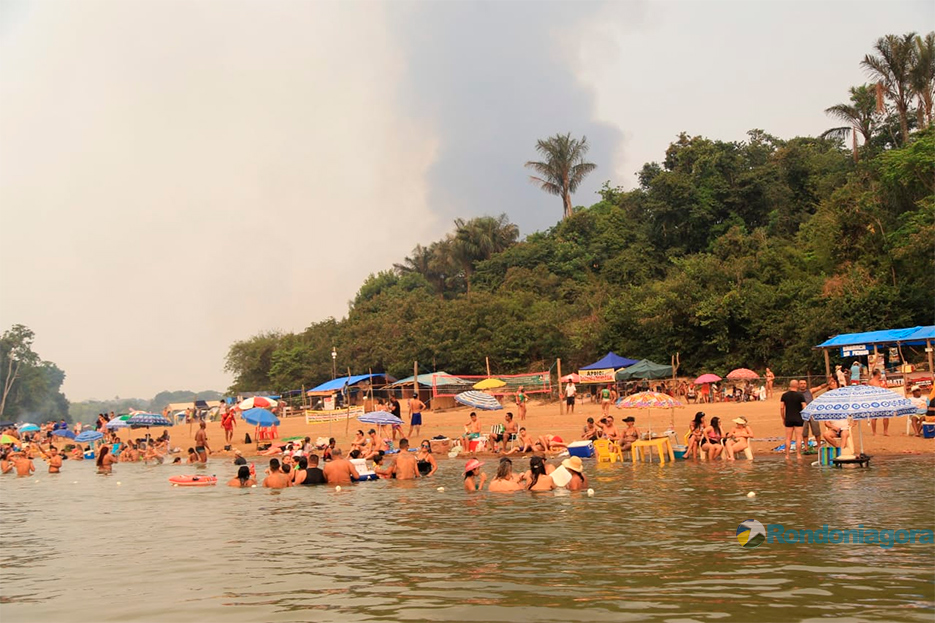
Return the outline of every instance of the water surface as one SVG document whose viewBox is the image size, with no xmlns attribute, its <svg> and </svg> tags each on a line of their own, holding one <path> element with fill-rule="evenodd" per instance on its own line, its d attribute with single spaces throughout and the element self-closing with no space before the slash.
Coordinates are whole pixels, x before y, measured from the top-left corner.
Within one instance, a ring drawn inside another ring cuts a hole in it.
<svg viewBox="0 0 935 623">
<path fill-rule="evenodd" d="M 658 465 L 585 464 L 595 496 L 578 493 L 464 494 L 460 484 L 461 462 L 445 461 L 434 477 L 410 484 L 382 481 L 343 488 L 303 487 L 281 491 L 170 487 L 168 476 L 198 471 L 190 467 L 117 464 L 113 476 L 96 475 L 90 462 L 65 462 L 64 474 L 0 478 L 0 536 L 3 546 L 0 574 L 0 619 L 4 623 L 24 621 L 285 621 L 666 621 L 935 621 L 935 545 L 910 545 L 766 544 L 744 550 L 734 538 L 738 524 L 746 518 L 798 528 L 935 528 L 935 483 L 932 458 L 880 458 L 867 470 L 835 470 L 769 458 L 753 462 Z M 199 473 L 215 473 L 225 482 L 235 468 L 218 461 Z"/>
</svg>

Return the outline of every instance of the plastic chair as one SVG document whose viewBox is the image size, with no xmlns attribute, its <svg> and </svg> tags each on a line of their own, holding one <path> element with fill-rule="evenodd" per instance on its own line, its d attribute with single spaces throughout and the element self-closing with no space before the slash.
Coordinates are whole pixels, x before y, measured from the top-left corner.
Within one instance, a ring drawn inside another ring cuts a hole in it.
<svg viewBox="0 0 935 623">
<path fill-rule="evenodd" d="M 614 463 L 619 459 L 623 463 L 623 458 L 622 453 L 617 445 L 611 443 L 608 439 L 600 438 L 593 442 L 597 462 L 609 462 Z"/>
</svg>

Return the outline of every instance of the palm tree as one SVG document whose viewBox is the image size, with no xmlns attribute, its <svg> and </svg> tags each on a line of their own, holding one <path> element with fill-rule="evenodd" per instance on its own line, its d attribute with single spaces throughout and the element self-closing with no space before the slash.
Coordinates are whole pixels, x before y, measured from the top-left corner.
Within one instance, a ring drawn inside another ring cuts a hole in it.
<svg viewBox="0 0 935 623">
<path fill-rule="evenodd" d="M 878 55 L 866 55 L 861 64 L 873 78 L 877 79 L 885 93 L 894 103 L 900 122 L 902 141 L 906 141 L 909 132 L 908 121 L 908 112 L 912 97 L 912 90 L 910 84 L 910 75 L 913 68 L 916 48 L 915 43 L 916 34 L 912 32 L 901 36 L 889 35 L 878 39 L 874 47 Z"/>
<path fill-rule="evenodd" d="M 571 197 L 585 177 L 598 166 L 583 160 L 589 149 L 585 136 L 580 141 L 572 138 L 570 133 L 563 135 L 556 135 L 545 140 L 537 140 L 536 151 L 546 159 L 540 162 L 528 161 L 525 166 L 537 172 L 539 176 L 530 176 L 530 180 L 540 185 L 543 190 L 554 195 L 561 196 L 564 204 L 564 218 L 571 216 L 573 208 Z"/>
<path fill-rule="evenodd" d="M 935 32 L 930 32 L 923 38 L 917 35 L 915 42 L 914 64 L 910 72 L 910 81 L 912 92 L 918 100 L 918 128 L 923 128 L 928 124 L 932 124 L 933 104 L 933 93 L 935 93 Z"/>
<path fill-rule="evenodd" d="M 503 251 L 516 243 L 519 235 L 518 227 L 509 221 L 505 213 L 498 217 L 484 216 L 466 221 L 460 218 L 455 220 L 455 233 L 452 239 L 452 255 L 463 271 L 468 292 L 470 292 L 470 278 L 473 273 L 475 263 L 486 260 L 495 254 Z"/>
<path fill-rule="evenodd" d="M 854 131 L 853 151 L 855 163 L 858 159 L 856 136 L 858 133 L 862 136 L 864 145 L 868 144 L 873 134 L 878 116 L 876 112 L 876 97 L 873 85 L 865 85 L 850 88 L 850 103 L 837 104 L 824 110 L 826 114 L 846 123 L 846 125 L 830 129 L 821 134 L 821 138 L 845 139 Z"/>
</svg>

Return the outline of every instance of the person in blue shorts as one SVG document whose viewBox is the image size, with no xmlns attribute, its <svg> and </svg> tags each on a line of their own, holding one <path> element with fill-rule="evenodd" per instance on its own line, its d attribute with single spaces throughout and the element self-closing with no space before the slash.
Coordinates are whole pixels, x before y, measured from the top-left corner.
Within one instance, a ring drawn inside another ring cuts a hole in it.
<svg viewBox="0 0 935 623">
<path fill-rule="evenodd" d="M 427 406 L 421 401 L 417 392 L 414 392 L 412 397 L 409 401 L 410 423 L 410 427 L 407 438 L 411 438 L 415 435 L 418 436 L 422 423 L 422 412 Z"/>
</svg>

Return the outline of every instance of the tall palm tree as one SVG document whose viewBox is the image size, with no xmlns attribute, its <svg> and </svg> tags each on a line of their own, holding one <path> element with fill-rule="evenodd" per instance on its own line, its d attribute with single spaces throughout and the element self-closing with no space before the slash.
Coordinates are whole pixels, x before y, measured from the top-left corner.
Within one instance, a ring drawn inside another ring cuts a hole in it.
<svg viewBox="0 0 935 623">
<path fill-rule="evenodd" d="M 586 137 L 582 137 L 581 141 L 572 138 L 570 133 L 563 135 L 559 134 L 544 140 L 537 141 L 536 150 L 546 160 L 526 162 L 525 166 L 537 172 L 539 176 L 530 176 L 530 180 L 538 184 L 545 192 L 562 197 L 564 208 L 564 218 L 571 216 L 573 208 L 571 197 L 585 177 L 598 166 L 584 160 L 589 148 Z"/>
<path fill-rule="evenodd" d="M 933 95 L 935 95 L 935 32 L 930 32 L 925 37 L 917 36 L 915 42 L 914 64 L 910 73 L 910 80 L 912 92 L 918 100 L 918 124 L 920 128 L 932 123 L 933 105 Z"/>
<path fill-rule="evenodd" d="M 838 104 L 825 109 L 825 113 L 830 116 L 846 123 L 846 125 L 830 129 L 821 134 L 821 138 L 846 139 L 851 132 L 855 132 L 853 147 L 855 163 L 858 159 L 856 134 L 860 134 L 863 140 L 864 145 L 868 144 L 873 134 L 878 117 L 876 110 L 876 97 L 874 88 L 871 84 L 850 88 L 850 103 Z"/>
<path fill-rule="evenodd" d="M 509 221 L 505 213 L 497 217 L 486 216 L 474 218 L 468 221 L 459 218 L 454 221 L 455 227 L 455 233 L 452 239 L 452 255 L 463 271 L 468 292 L 470 292 L 470 278 L 473 273 L 475 263 L 488 259 L 495 254 L 503 251 L 516 243 L 519 235 L 518 227 Z"/>
<path fill-rule="evenodd" d="M 893 101 L 899 117 L 903 143 L 909 137 L 908 112 L 912 98 L 910 75 L 914 65 L 916 33 L 912 32 L 901 36 L 889 35 L 878 39 L 874 47 L 878 55 L 866 55 L 861 64 L 871 76 L 880 83 L 887 97 Z"/>
</svg>

